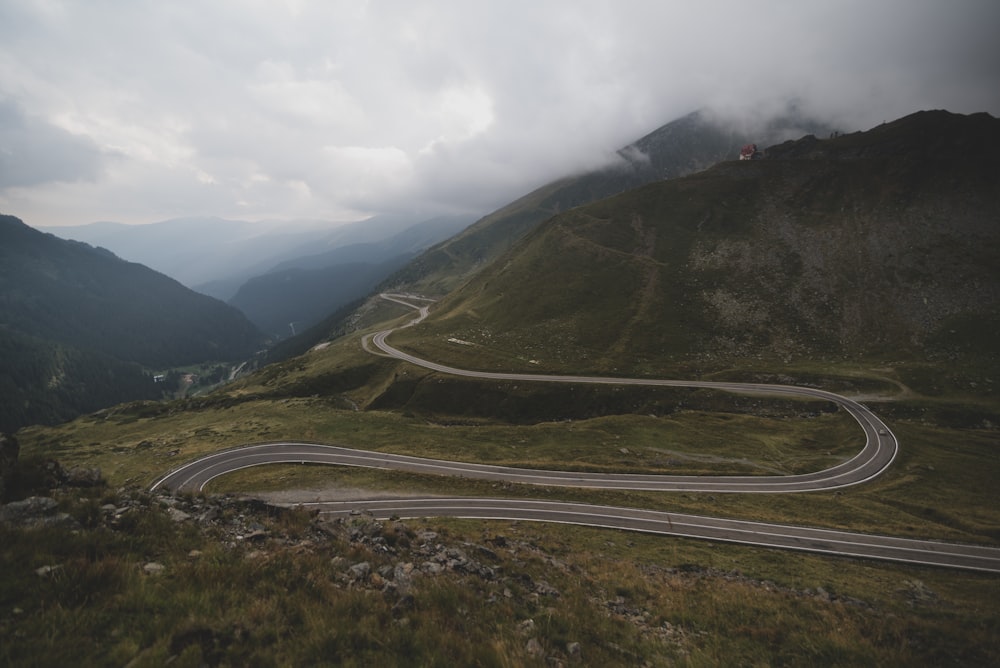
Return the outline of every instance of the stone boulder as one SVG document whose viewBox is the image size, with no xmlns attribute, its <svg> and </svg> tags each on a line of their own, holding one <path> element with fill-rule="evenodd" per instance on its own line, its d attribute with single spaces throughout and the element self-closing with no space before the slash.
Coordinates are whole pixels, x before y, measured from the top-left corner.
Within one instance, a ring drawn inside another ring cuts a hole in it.
<svg viewBox="0 0 1000 668">
<path fill-rule="evenodd" d="M 71 530 L 80 528 L 79 523 L 67 513 L 55 513 L 58 503 L 50 497 L 39 497 L 35 496 L 23 500 L 10 503 L 0 507 L 0 523 L 23 527 L 59 527 Z"/>
</svg>

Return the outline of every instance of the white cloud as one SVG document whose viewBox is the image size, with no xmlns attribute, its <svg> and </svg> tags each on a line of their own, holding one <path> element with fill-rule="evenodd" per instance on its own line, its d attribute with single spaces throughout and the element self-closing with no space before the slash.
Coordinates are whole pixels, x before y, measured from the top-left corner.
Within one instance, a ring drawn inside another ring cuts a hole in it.
<svg viewBox="0 0 1000 668">
<path fill-rule="evenodd" d="M 143 223 L 187 214 L 253 218 L 323 217 L 340 220 L 383 211 L 488 210 L 554 177 L 601 163 L 614 150 L 684 113 L 708 104 L 728 114 L 761 115 L 795 98 L 806 111 L 838 120 L 844 127 L 863 128 L 923 108 L 1000 113 L 1000 47 L 992 32 L 1000 22 L 1000 6 L 993 0 L 866 0 L 669 2 L 662 0 L 513 0 L 484 3 L 383 1 L 227 0 L 216 2 L 26 0 L 0 4 L 0 99 L 17 112 L 0 129 L 0 155 L 6 172 L 0 180 L 0 209 L 38 225 L 83 223 L 104 218 Z"/>
<path fill-rule="evenodd" d="M 70 132 L 41 118 L 26 115 L 16 104 L 0 99 L 0 189 L 29 188 L 49 183 L 87 181 L 92 181 L 97 178 L 104 158 L 97 144 L 83 134 Z"/>
</svg>

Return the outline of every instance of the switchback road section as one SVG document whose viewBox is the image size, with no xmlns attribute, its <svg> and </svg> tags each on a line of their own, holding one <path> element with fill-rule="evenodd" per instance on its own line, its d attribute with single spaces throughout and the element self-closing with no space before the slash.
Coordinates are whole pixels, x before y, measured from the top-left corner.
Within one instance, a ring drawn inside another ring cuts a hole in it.
<svg viewBox="0 0 1000 668">
<path fill-rule="evenodd" d="M 385 341 L 392 329 L 377 333 L 369 339 L 382 353 L 438 372 L 474 378 L 538 382 L 697 387 L 733 392 L 818 398 L 836 403 L 856 419 L 866 437 L 861 451 L 847 462 L 816 473 L 790 476 L 689 476 L 589 473 L 527 469 L 424 458 L 320 444 L 285 442 L 258 444 L 214 453 L 176 468 L 154 483 L 151 490 L 200 491 L 214 478 L 243 468 L 276 463 L 305 463 L 355 466 L 537 485 L 657 491 L 746 492 L 802 492 L 834 489 L 869 481 L 891 465 L 899 444 L 887 425 L 861 404 L 836 394 L 812 388 L 775 385 L 481 372 L 453 368 L 424 360 L 395 349 Z M 308 505 L 325 514 L 340 516 L 366 512 L 382 518 L 395 517 L 406 518 L 438 516 L 565 523 L 830 554 L 1000 573 L 1000 552 L 998 548 L 891 537 L 798 526 L 709 517 L 639 509 L 521 499 L 465 498 L 407 498 L 316 502 Z M 404 326 L 415 324 L 427 316 L 429 306 L 414 305 L 414 296 L 386 295 L 382 297 L 418 310 L 419 315 Z"/>
<path fill-rule="evenodd" d="M 553 522 L 636 531 L 838 555 L 994 572 L 1000 573 L 1000 548 L 891 537 L 789 525 L 697 516 L 640 509 L 523 499 L 435 498 L 370 499 L 299 504 L 336 517 L 366 512 L 383 519 L 446 516 L 465 518 Z M 198 492 L 216 477 L 254 466 L 285 463 L 352 466 L 552 486 L 564 486 L 654 490 L 671 489 L 671 483 L 656 480 L 672 476 L 643 476 L 588 474 L 524 469 L 446 461 L 309 443 L 279 442 L 247 446 L 213 453 L 175 469 L 155 482 L 151 489 Z"/>
<path fill-rule="evenodd" d="M 736 393 L 819 399 L 832 402 L 842 408 L 858 422 L 865 436 L 864 445 L 855 457 L 834 467 L 809 474 L 782 476 L 655 476 L 661 485 L 658 489 L 662 491 L 745 492 L 787 492 L 829 490 L 866 482 L 882 473 L 893 462 L 898 450 L 898 441 L 887 425 L 862 404 L 837 394 L 820 389 L 785 385 L 673 380 L 484 372 L 460 369 L 425 360 L 399 350 L 387 343 L 386 337 L 397 329 L 388 329 L 372 335 L 371 343 L 387 355 L 441 373 L 478 379 L 573 384 L 598 384 L 622 386 L 685 387 L 712 389 Z M 382 294 L 383 298 L 418 310 L 419 316 L 399 329 L 417 324 L 428 315 L 429 307 L 416 305 L 407 301 L 404 295 Z"/>
</svg>

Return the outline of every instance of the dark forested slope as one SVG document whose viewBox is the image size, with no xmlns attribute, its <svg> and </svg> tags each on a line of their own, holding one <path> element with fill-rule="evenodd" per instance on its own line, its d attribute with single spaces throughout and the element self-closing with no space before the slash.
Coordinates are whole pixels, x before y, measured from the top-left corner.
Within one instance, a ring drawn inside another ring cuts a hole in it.
<svg viewBox="0 0 1000 668">
<path fill-rule="evenodd" d="M 150 379 L 139 367 L 162 368 L 212 360 L 235 360 L 253 354 L 262 344 L 262 335 L 238 310 L 195 292 L 141 265 L 125 262 L 109 252 L 85 244 L 62 240 L 31 228 L 13 216 L 0 216 L 0 388 L 8 416 L 2 428 L 10 429 L 30 421 L 51 421 L 127 399 L 155 396 Z"/>
<path fill-rule="evenodd" d="M 188 289 L 177 282 L 142 265 L 125 262 L 109 252 L 77 242 L 66 241 L 33 229 L 12 216 L 0 216 L 0 316 L 7 327 L 33 336 L 100 352 L 155 368 L 213 359 L 233 360 L 251 354 L 261 345 L 261 333 L 236 309 Z"/>
</svg>

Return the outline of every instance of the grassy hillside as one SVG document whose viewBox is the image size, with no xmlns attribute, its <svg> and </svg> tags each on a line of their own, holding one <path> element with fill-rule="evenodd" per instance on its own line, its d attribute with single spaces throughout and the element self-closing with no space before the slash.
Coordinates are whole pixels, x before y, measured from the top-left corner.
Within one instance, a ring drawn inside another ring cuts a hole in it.
<svg viewBox="0 0 1000 668">
<path fill-rule="evenodd" d="M 9 665 L 337 665 L 491 666 L 744 665 L 994 665 L 1000 656 L 997 620 L 989 605 L 1000 594 L 996 577 L 840 560 L 574 527 L 466 521 L 375 521 L 362 516 L 340 523 L 313 519 L 305 511 L 277 512 L 230 500 L 183 499 L 168 509 L 160 500 L 107 490 L 66 492 L 59 507 L 82 527 L 71 534 L 59 528 L 15 529 L 0 526 L 3 610 L 0 616 L 0 660 Z"/>
<path fill-rule="evenodd" d="M 60 508 L 85 525 L 82 532 L 1 527 L 4 601 L 18 609 L 0 615 L 6 660 L 60 662 L 72 654 L 91 662 L 196 665 L 202 662 L 284 664 L 546 665 L 549 656 L 580 665 L 770 663 L 849 665 L 992 664 L 1000 657 L 996 576 L 569 527 L 517 523 L 440 520 L 377 523 L 361 516 L 344 523 L 324 523 L 304 513 L 284 514 L 217 498 L 170 501 L 187 519 L 135 491 L 180 462 L 228 446 L 263 440 L 302 439 L 475 461 L 588 470 L 749 474 L 813 469 L 853 453 L 859 435 L 846 416 L 816 411 L 810 406 L 680 392 L 555 391 L 508 383 L 449 379 L 363 353 L 357 334 L 265 370 L 207 397 L 176 402 L 126 405 L 55 428 L 32 427 L 19 432 L 23 458 L 59 457 L 66 465 L 102 466 L 109 488 L 58 494 Z M 992 495 L 996 471 L 995 430 L 946 424 L 954 396 L 926 397 L 910 391 L 872 404 L 900 436 L 905 448 L 891 470 L 875 482 L 841 492 L 798 495 L 663 494 L 552 489 L 330 467 L 265 466 L 214 481 L 210 492 L 274 494 L 274 498 L 333 498 L 355 494 L 495 495 L 568 500 L 814 525 L 895 535 L 997 544 L 1000 516 Z M 886 387 L 845 377 L 836 388 L 855 395 Z M 151 561 L 164 569 L 146 574 Z"/>
<path fill-rule="evenodd" d="M 988 116 L 959 117 L 944 112 L 919 114 L 868 132 L 822 141 L 811 138 L 776 147 L 768 160 L 726 163 L 687 178 L 655 183 L 554 217 L 524 238 L 513 250 L 440 303 L 427 323 L 400 336 L 418 349 L 486 365 L 557 368 L 581 371 L 655 373 L 670 370 L 702 374 L 748 364 L 775 370 L 803 364 L 844 362 L 910 365 L 915 375 L 923 364 L 954 363 L 985 387 L 1000 355 L 1000 192 L 1000 122 Z M 474 345 L 448 345 L 454 338 Z"/>
</svg>

